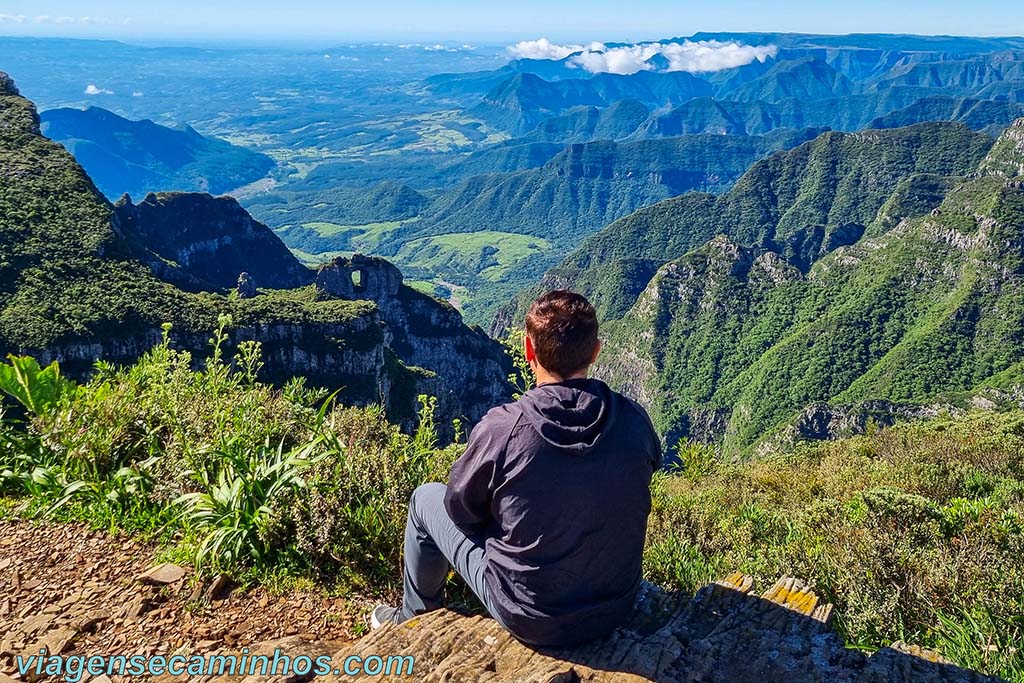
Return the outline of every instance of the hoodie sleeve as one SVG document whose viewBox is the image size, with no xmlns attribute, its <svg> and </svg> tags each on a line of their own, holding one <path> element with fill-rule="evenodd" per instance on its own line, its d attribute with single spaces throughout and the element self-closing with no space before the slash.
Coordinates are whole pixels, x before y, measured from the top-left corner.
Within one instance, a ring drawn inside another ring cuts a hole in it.
<svg viewBox="0 0 1024 683">
<path fill-rule="evenodd" d="M 472 431 L 466 450 L 451 469 L 445 501 L 445 507 L 454 524 L 467 535 L 479 535 L 492 523 L 491 504 L 494 492 L 500 481 L 500 467 L 511 430 L 502 428 L 500 420 L 495 420 L 490 412 Z"/>
</svg>

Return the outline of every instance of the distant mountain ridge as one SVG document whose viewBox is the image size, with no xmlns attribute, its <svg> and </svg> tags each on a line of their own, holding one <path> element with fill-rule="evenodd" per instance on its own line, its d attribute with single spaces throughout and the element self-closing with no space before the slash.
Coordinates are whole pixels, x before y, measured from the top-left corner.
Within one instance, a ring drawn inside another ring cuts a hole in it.
<svg viewBox="0 0 1024 683">
<path fill-rule="evenodd" d="M 737 41 L 749 45 L 774 45 L 779 48 L 775 55 L 730 69 L 698 74 L 666 70 L 666 65 L 652 64 L 650 69 L 626 77 L 608 73 L 588 74 L 570 56 L 561 60 L 515 60 L 502 69 L 475 74 L 443 74 L 426 80 L 428 90 L 469 103 L 474 95 L 482 100 L 466 110 L 472 115 L 517 137 L 532 131 L 547 118 L 563 115 L 575 107 L 606 107 L 621 99 L 632 99 L 656 109 L 679 106 L 698 98 L 762 105 L 779 104 L 808 107 L 819 101 L 836 99 L 815 121 L 776 123 L 770 126 L 801 127 L 814 125 L 849 130 L 864 126 L 870 119 L 913 104 L 915 99 L 939 96 L 1000 100 L 1005 98 L 987 89 L 998 86 L 1024 87 L 1024 39 L 973 39 L 890 36 L 802 36 L 795 34 L 707 34 L 727 36 L 693 40 Z M 874 96 L 874 114 L 859 120 L 844 116 L 842 98 Z M 909 89 L 895 107 L 885 104 L 884 91 L 896 88 Z M 684 88 L 677 87 L 682 74 L 688 77 Z M 764 124 L 754 132 L 765 132 Z M 617 84 L 609 92 L 608 83 Z M 1002 122 L 1007 126 L 1012 116 Z"/>
<path fill-rule="evenodd" d="M 159 125 L 149 120 L 133 121 L 98 107 L 90 107 L 84 110 L 64 108 L 45 111 L 40 114 L 43 133 L 62 144 L 73 153 L 107 197 L 113 200 L 122 194 L 143 195 L 152 191 L 197 191 L 221 194 L 263 178 L 276 164 L 269 156 L 240 147 L 223 140 L 203 136 L 188 125 L 175 129 Z"/>
<path fill-rule="evenodd" d="M 624 142 L 596 141 L 569 145 L 539 168 L 511 174 L 477 176 L 439 196 L 410 229 L 414 235 L 475 231 L 499 224 L 505 231 L 523 233 L 572 243 L 639 207 L 692 190 L 717 191 L 730 187 L 752 162 L 776 150 L 789 148 L 816 136 L 821 130 L 810 129 L 798 131 L 782 131 L 764 136 L 741 136 L 705 135 Z"/>
</svg>

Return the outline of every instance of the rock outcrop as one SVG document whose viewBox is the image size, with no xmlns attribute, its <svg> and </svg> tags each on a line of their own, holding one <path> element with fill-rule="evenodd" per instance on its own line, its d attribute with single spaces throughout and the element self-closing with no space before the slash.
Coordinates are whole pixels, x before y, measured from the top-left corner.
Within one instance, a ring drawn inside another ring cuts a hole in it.
<svg viewBox="0 0 1024 683">
<path fill-rule="evenodd" d="M 1003 132 L 980 167 L 981 172 L 996 175 L 1012 178 L 1018 176 L 1024 176 L 1024 117 L 1014 121 L 1012 125 Z"/>
<path fill-rule="evenodd" d="M 888 427 L 900 421 L 933 417 L 944 411 L 951 412 L 955 410 L 954 406 L 945 404 L 927 404 L 905 403 L 879 399 L 850 404 L 838 404 L 834 405 L 823 402 L 817 402 L 807 406 L 783 433 L 792 440 L 832 440 L 866 432 L 870 426 L 880 427 Z"/>
<path fill-rule="evenodd" d="M 318 290 L 323 293 L 345 299 L 361 299 L 379 302 L 390 302 L 398 295 L 403 283 L 403 276 L 398 268 L 383 258 L 355 254 L 351 258 L 339 257 L 320 267 L 316 276 L 316 285 Z"/>
<path fill-rule="evenodd" d="M 221 656 L 245 653 L 272 658 L 276 650 L 289 657 L 330 657 L 338 675 L 293 675 L 159 676 L 159 683 L 229 683 L 298 683 L 312 680 L 514 683 L 607 683 L 674 682 L 769 683 L 835 682 L 856 683 L 977 683 L 993 680 L 946 663 L 933 653 L 899 643 L 869 656 L 846 647 L 831 625 L 832 609 L 797 579 L 782 579 L 761 596 L 753 593 L 751 580 L 738 574 L 700 590 L 695 597 L 667 593 L 645 583 L 631 620 L 605 640 L 572 649 L 536 650 L 520 644 L 490 619 L 442 610 L 346 643 L 357 615 L 348 601 L 292 591 L 274 594 L 262 587 L 232 590 L 221 576 L 211 583 L 197 579 L 187 567 L 155 563 L 157 546 L 89 530 L 83 527 L 0 519 L 0 682 L 16 672 L 15 657 L 40 653 L 86 656 L 134 653 Z M 344 675 L 345 665 L 366 661 L 366 676 Z"/>
<path fill-rule="evenodd" d="M 832 626 L 832 606 L 824 603 L 801 581 L 784 577 L 762 595 L 754 594 L 750 578 L 737 574 L 700 590 L 692 599 L 645 585 L 631 620 L 607 639 L 577 648 L 539 651 L 522 645 L 487 617 L 464 617 L 449 611 L 435 612 L 398 626 L 386 626 L 334 655 L 336 669 L 352 656 L 415 656 L 413 679 L 425 682 L 542 682 L 639 683 L 643 681 L 747 683 L 845 682 L 870 683 L 981 681 L 993 680 L 947 663 L 934 653 L 899 643 L 870 655 L 847 648 Z M 340 676 L 345 681 L 396 680 L 400 677 Z"/>
<path fill-rule="evenodd" d="M 401 271 L 385 259 L 355 253 L 351 258 L 339 257 L 321 267 L 317 274 L 316 283 L 320 296 L 374 301 L 389 332 L 389 345 L 406 365 L 428 370 L 418 381 L 419 390 L 438 398 L 440 414 L 449 417 L 463 416 L 475 423 L 490 407 L 510 399 L 510 389 L 507 378 L 511 370 L 510 363 L 499 345 L 478 327 L 467 327 L 457 310 L 448 304 L 404 285 Z M 441 428 L 443 432 L 449 428 L 447 421 Z"/>
<path fill-rule="evenodd" d="M 273 288 L 299 287 L 313 281 L 313 273 L 298 260 L 269 228 L 254 219 L 231 197 L 214 197 L 208 194 L 172 192 L 146 195 L 137 205 L 125 194 L 115 205 L 115 214 L 121 234 L 128 240 L 136 242 L 152 255 L 146 261 L 160 277 L 186 289 L 228 289 L 236 286 L 239 272 L 247 272 L 262 286 Z"/>
</svg>

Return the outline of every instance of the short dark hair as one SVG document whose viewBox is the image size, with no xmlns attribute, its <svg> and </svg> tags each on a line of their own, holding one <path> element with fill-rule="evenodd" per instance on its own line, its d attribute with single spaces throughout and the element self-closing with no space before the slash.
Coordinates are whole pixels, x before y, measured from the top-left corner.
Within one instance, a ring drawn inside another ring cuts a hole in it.
<svg viewBox="0 0 1024 683">
<path fill-rule="evenodd" d="M 555 290 L 542 295 L 533 302 L 526 316 L 526 334 L 532 339 L 538 362 L 547 370 L 561 377 L 568 377 L 587 367 L 592 361 L 598 345 L 598 323 L 595 309 L 583 295 L 566 290 Z"/>
</svg>

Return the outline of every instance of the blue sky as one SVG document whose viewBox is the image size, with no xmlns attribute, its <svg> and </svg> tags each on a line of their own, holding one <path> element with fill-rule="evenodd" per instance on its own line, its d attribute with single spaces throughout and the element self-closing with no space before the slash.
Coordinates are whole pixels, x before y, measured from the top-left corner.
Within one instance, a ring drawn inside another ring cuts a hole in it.
<svg viewBox="0 0 1024 683">
<path fill-rule="evenodd" d="M 533 0 L 468 2 L 461 0 L 370 0 L 357 3 L 341 0 L 117 0 L 0 0 L 0 35 L 75 36 L 149 39 L 176 38 L 403 40 L 411 39 L 504 41 L 545 36 L 555 40 L 640 40 L 690 34 L 702 30 L 752 30 L 832 33 L 879 32 L 972 35 L 1024 35 L 1024 11 L 1014 7 L 1020 0 L 974 0 L 968 5 L 950 0 L 855 0 L 851 2 L 721 0 L 697 3 L 678 0 L 559 0 Z"/>
</svg>

